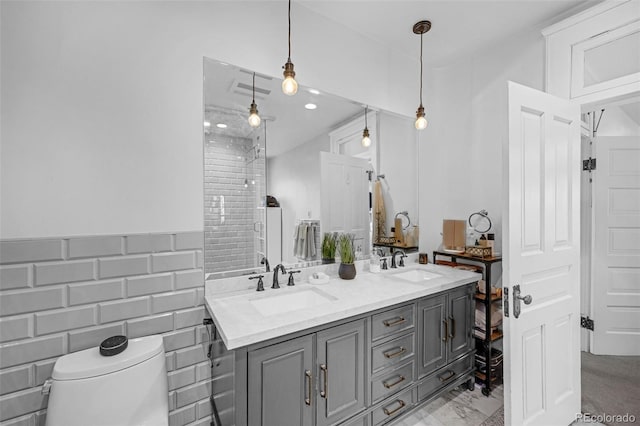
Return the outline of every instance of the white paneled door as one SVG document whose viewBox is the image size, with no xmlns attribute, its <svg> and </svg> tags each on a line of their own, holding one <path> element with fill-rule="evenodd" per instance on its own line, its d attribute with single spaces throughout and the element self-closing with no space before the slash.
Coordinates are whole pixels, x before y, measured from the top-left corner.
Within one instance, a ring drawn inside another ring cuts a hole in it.
<svg viewBox="0 0 640 426">
<path fill-rule="evenodd" d="M 504 341 L 505 363 L 505 421 L 507 425 L 569 425 L 581 409 L 579 312 L 580 230 L 580 110 L 577 104 L 509 81 L 509 135 L 504 158 L 506 194 L 503 228 L 504 240 L 503 284 L 505 295 Z"/>
<path fill-rule="evenodd" d="M 594 141 L 598 168 L 592 173 L 594 189 L 593 202 L 595 220 L 593 247 L 593 273 L 592 291 L 594 330 L 592 337 L 591 352 L 595 354 L 620 355 L 640 355 L 640 137 L 636 136 L 618 137 L 599 137 Z"/>
<path fill-rule="evenodd" d="M 368 160 L 351 156 L 324 152 L 320 152 L 321 186 L 321 228 L 323 233 L 330 232 L 351 233 L 355 236 L 354 249 L 360 248 L 363 254 L 368 254 L 368 249 L 370 245 L 369 204 L 369 184 L 367 172 L 370 168 Z"/>
</svg>

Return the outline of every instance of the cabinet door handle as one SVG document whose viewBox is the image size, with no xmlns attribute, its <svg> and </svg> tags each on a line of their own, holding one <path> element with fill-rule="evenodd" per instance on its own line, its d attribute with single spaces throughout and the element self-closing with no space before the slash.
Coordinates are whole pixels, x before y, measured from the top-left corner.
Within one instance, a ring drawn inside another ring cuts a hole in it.
<svg viewBox="0 0 640 426">
<path fill-rule="evenodd" d="M 404 317 L 400 316 L 390 319 L 384 320 L 383 323 L 386 327 L 389 327 L 399 325 L 407 321 L 406 320 Z"/>
<path fill-rule="evenodd" d="M 449 380 L 455 376 L 457 374 L 454 372 L 455 371 L 449 370 L 446 376 L 439 376 L 439 379 L 441 382 L 445 382 Z"/>
<path fill-rule="evenodd" d="M 323 389 L 320 390 L 320 396 L 323 398 L 327 399 L 328 395 L 327 391 L 328 389 L 328 370 L 326 365 L 321 363 L 320 367 L 321 373 L 323 376 Z"/>
<path fill-rule="evenodd" d="M 456 332 L 455 329 L 455 319 L 452 317 L 449 318 L 451 323 L 449 338 L 454 339 L 455 337 Z"/>
<path fill-rule="evenodd" d="M 404 407 L 405 407 L 406 403 L 402 400 L 398 399 L 399 400 L 394 401 L 394 403 L 398 403 L 399 405 L 398 407 L 392 410 L 389 410 L 388 407 L 383 407 L 383 411 L 387 416 L 391 416 Z"/>
<path fill-rule="evenodd" d="M 442 322 L 444 326 L 444 332 L 441 339 L 444 343 L 445 342 L 447 341 L 448 333 L 448 324 L 446 320 L 442 320 Z M 441 331 L 442 333 L 442 330 Z"/>
<path fill-rule="evenodd" d="M 310 406 L 311 404 L 312 383 L 312 375 L 310 370 L 305 370 L 305 380 L 307 383 L 307 393 L 305 396 L 304 400 L 306 405 Z"/>
<path fill-rule="evenodd" d="M 383 381 L 383 386 L 388 389 L 390 389 L 395 386 L 401 383 L 406 379 L 405 376 L 399 374 L 398 379 L 392 382 L 387 381 Z"/>
<path fill-rule="evenodd" d="M 401 355 L 406 352 L 406 348 L 401 346 L 394 352 L 383 352 L 384 356 L 388 359 L 390 359 Z"/>
</svg>

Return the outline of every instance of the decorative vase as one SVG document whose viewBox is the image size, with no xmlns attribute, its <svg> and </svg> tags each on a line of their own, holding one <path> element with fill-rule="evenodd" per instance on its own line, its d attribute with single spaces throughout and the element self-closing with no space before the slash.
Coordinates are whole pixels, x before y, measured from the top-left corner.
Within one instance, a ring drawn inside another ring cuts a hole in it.
<svg viewBox="0 0 640 426">
<path fill-rule="evenodd" d="M 322 258 L 322 264 L 331 264 L 335 263 L 335 258 Z"/>
<path fill-rule="evenodd" d="M 356 275 L 356 269 L 354 264 L 349 264 L 341 263 L 339 267 L 338 273 L 340 278 L 346 280 L 354 279 Z"/>
</svg>

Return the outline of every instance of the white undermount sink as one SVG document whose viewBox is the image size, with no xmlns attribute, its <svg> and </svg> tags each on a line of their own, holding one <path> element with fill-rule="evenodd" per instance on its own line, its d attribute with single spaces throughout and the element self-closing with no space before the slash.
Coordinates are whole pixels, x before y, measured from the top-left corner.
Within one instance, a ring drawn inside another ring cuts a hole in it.
<svg viewBox="0 0 640 426">
<path fill-rule="evenodd" d="M 338 299 L 318 289 L 313 288 L 297 291 L 286 291 L 286 288 L 281 294 L 260 298 L 254 299 L 249 302 L 258 312 L 264 316 L 269 316 L 297 310 L 309 308 L 324 304 L 337 300 Z"/>
<path fill-rule="evenodd" d="M 415 283 L 421 283 L 433 279 L 442 277 L 442 275 L 432 272 L 419 269 L 412 269 L 406 271 L 393 274 L 394 277 L 398 278 Z"/>
</svg>

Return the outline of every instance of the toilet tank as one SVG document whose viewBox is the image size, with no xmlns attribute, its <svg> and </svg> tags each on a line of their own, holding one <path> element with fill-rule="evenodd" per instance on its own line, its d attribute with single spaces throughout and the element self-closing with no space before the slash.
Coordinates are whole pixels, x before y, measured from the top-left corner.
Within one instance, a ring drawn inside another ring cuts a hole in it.
<svg viewBox="0 0 640 426">
<path fill-rule="evenodd" d="M 52 374 L 45 426 L 130 426 L 137 425 L 160 426 L 168 425 L 168 388 L 165 356 L 162 336 L 155 335 L 129 340 L 127 349 L 115 356 L 102 356 L 98 347 L 69 354 L 59 358 L 56 362 Z"/>
</svg>

